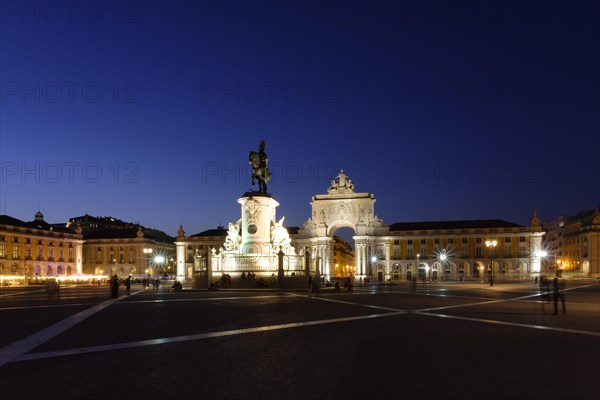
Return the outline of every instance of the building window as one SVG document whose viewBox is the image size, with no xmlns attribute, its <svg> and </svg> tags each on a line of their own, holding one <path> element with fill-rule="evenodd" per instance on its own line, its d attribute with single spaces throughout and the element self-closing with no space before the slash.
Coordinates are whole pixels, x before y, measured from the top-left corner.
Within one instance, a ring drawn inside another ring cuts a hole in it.
<svg viewBox="0 0 600 400">
<path fill-rule="evenodd" d="M 453 238 L 448 238 L 447 244 L 448 243 L 449 244 L 453 244 L 454 243 Z"/>
<path fill-rule="evenodd" d="M 18 243 L 19 242 L 18 237 L 14 236 L 16 237 L 13 237 L 13 241 L 14 243 Z"/>
<path fill-rule="evenodd" d="M 54 255 L 54 249 L 53 247 L 49 247 L 48 250 L 48 257 L 49 259 L 53 259 Z"/>
<path fill-rule="evenodd" d="M 414 258 L 413 253 L 413 248 L 411 247 L 410 246 L 407 250 L 407 259 L 412 259 Z"/>
<path fill-rule="evenodd" d="M 399 247 L 394 247 L 393 255 L 394 259 L 399 259 L 400 257 L 400 251 Z"/>
<path fill-rule="evenodd" d="M 18 259 L 19 257 L 19 250 L 18 246 L 13 246 L 13 259 Z"/>
<path fill-rule="evenodd" d="M 464 258 L 468 258 L 468 247 L 464 246 L 462 247 L 461 248 L 461 257 Z"/>
<path fill-rule="evenodd" d="M 476 256 L 477 258 L 481 258 L 482 256 L 482 247 L 478 246 L 477 246 L 475 250 L 476 250 Z"/>
<path fill-rule="evenodd" d="M 43 247 L 40 245 L 38 245 L 37 248 L 37 258 L 41 260 L 43 256 Z"/>
<path fill-rule="evenodd" d="M 394 245 L 399 245 L 399 243 L 400 241 L 398 240 L 394 240 Z"/>
<path fill-rule="evenodd" d="M 72 262 L 74 258 L 73 257 L 73 248 L 71 248 L 73 247 L 69 248 L 68 252 L 69 256 L 69 261 L 71 261 Z"/>
<path fill-rule="evenodd" d="M 505 237 L 504 239 L 506 240 L 503 240 L 507 243 L 510 243 L 511 241 L 511 237 Z"/>
<path fill-rule="evenodd" d="M 29 243 L 26 247 L 26 253 L 25 255 L 27 259 L 31 259 L 32 253 L 31 255 L 32 250 L 31 246 Z"/>
<path fill-rule="evenodd" d="M 512 247 L 509 245 L 508 245 L 504 247 L 504 257 L 512 257 L 512 250 L 511 252 Z"/>
<path fill-rule="evenodd" d="M 481 237 L 476 237 L 476 243 L 481 243 L 482 241 Z"/>
<path fill-rule="evenodd" d="M 6 256 L 6 250 L 5 245 L 4 243 L 0 243 L 0 258 L 5 258 Z"/>
<path fill-rule="evenodd" d="M 519 239 L 520 242 L 525 242 L 525 237 L 524 236 L 520 236 Z"/>
<path fill-rule="evenodd" d="M 410 245 L 414 244 L 413 243 L 413 242 L 410 238 L 408 241 L 407 239 L 407 244 Z"/>
<path fill-rule="evenodd" d="M 420 243 L 422 244 L 420 245 L 426 245 L 426 239 L 421 239 Z"/>
<path fill-rule="evenodd" d="M 461 242 L 466 244 L 467 242 L 468 244 L 468 239 L 466 238 L 462 238 Z"/>
</svg>

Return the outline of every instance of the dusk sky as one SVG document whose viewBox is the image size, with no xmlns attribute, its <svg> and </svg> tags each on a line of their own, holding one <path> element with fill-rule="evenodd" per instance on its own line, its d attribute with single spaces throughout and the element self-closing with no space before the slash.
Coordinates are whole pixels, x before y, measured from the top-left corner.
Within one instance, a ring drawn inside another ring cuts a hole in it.
<svg viewBox="0 0 600 400">
<path fill-rule="evenodd" d="M 241 218 L 237 198 L 252 188 L 249 178 L 248 154 L 264 138 L 272 174 L 269 191 L 280 204 L 277 213 L 287 226 L 300 226 L 310 215 L 310 197 L 324 192 L 341 168 L 353 180 L 357 191 L 373 193 L 377 200 L 375 212 L 385 223 L 469 219 L 501 219 L 527 225 L 535 208 L 542 220 L 576 213 L 600 205 L 600 4 L 596 1 L 292 1 L 105 1 L 4 2 L 0 2 L 0 213 L 30 221 L 39 207 L 50 224 L 83 214 L 115 217 L 175 234 L 180 223 L 189 235 Z"/>
</svg>

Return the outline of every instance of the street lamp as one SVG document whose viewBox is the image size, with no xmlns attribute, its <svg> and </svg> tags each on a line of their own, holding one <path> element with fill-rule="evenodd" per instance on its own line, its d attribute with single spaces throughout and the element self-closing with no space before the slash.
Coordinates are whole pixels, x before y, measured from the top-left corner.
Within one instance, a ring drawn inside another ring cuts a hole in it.
<svg viewBox="0 0 600 400">
<path fill-rule="evenodd" d="M 544 250 L 541 250 L 537 252 L 538 259 L 539 257 L 540 259 L 540 273 L 541 275 L 543 268 L 544 270 L 544 259 L 548 256 L 548 252 Z"/>
<path fill-rule="evenodd" d="M 165 261 L 165 257 L 161 255 L 158 255 L 154 257 L 154 264 L 160 265 L 159 266 L 159 272 L 162 267 Z M 163 272 L 164 274 L 164 271 Z"/>
<path fill-rule="evenodd" d="M 485 242 L 486 246 L 486 247 L 490 248 L 490 263 L 491 273 L 490 282 L 490 286 L 493 286 L 494 278 L 493 256 L 493 250 L 497 245 L 497 241 L 495 240 L 489 240 Z"/>
<path fill-rule="evenodd" d="M 371 259 L 371 273 L 374 274 L 375 274 L 375 267 L 377 260 L 378 260 L 376 256 L 372 256 Z"/>
<path fill-rule="evenodd" d="M 439 256 L 438 269 L 442 268 L 443 268 L 441 272 L 438 270 L 438 279 L 440 275 L 440 273 L 443 278 L 445 275 L 445 264 L 448 257 L 444 250 Z"/>
<path fill-rule="evenodd" d="M 416 283 L 418 276 L 419 278 L 419 261 L 420 255 L 421 254 L 417 253 L 416 258 L 416 264 L 414 272 L 415 276 L 414 280 L 415 280 Z"/>
</svg>

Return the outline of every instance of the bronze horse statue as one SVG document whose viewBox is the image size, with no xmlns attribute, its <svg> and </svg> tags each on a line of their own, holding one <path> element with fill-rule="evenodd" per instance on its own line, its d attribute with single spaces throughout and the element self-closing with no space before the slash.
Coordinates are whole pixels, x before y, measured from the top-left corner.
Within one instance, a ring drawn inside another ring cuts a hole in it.
<svg viewBox="0 0 600 400">
<path fill-rule="evenodd" d="M 261 157 L 261 153 L 250 151 L 249 158 L 249 163 L 252 169 L 252 185 L 255 185 L 255 179 L 258 183 L 259 188 L 258 192 L 267 193 L 267 185 L 272 175 L 266 164 L 267 162 L 266 154 L 262 150 L 263 157 Z"/>
</svg>

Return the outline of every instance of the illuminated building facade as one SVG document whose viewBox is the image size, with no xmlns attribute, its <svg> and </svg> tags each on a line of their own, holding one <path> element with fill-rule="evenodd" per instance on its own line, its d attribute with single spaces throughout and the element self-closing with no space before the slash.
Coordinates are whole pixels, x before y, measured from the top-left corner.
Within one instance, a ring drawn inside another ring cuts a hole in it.
<svg viewBox="0 0 600 400">
<path fill-rule="evenodd" d="M 548 257 L 543 266 L 545 271 L 550 274 L 558 272 L 565 276 L 600 278 L 600 207 L 594 208 L 568 217 L 561 216 L 555 220 L 543 222 L 546 233 L 544 237 L 544 248 L 548 250 Z"/>
<path fill-rule="evenodd" d="M 82 273 L 82 259 L 83 237 L 80 231 L 49 224 L 45 221 L 42 213 L 38 211 L 33 221 L 26 222 L 6 215 L 0 215 L 0 278 L 1 284 L 21 284 L 38 279 L 44 279 L 58 277 L 73 277 Z"/>
<path fill-rule="evenodd" d="M 354 255 L 354 251 L 350 245 L 342 238 L 338 236 L 333 236 L 333 251 L 333 277 L 340 278 L 350 276 L 354 276 L 355 272 L 354 266 L 355 264 Z"/>
<path fill-rule="evenodd" d="M 219 226 L 215 229 L 210 229 L 190 236 L 186 236 L 182 225 L 180 225 L 175 243 L 176 247 L 177 278 L 188 280 L 193 278 L 203 266 L 201 264 L 208 254 L 211 254 L 211 249 L 218 249 L 225 243 L 228 232 L 223 226 Z"/>
<path fill-rule="evenodd" d="M 543 234 L 538 218 L 534 216 L 529 227 L 501 220 L 476 220 L 396 223 L 390 226 L 390 280 L 489 280 L 493 273 L 494 279 L 530 279 L 540 273 L 541 263 L 538 253 L 541 248 Z M 373 267 L 376 278 L 385 274 L 383 262 L 379 262 Z"/>
</svg>

